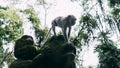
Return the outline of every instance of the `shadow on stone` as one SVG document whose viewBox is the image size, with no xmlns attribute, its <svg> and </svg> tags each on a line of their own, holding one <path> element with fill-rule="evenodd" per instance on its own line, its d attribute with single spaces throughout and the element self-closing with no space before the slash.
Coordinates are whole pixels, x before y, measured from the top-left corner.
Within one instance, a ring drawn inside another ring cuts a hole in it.
<svg viewBox="0 0 120 68">
<path fill-rule="evenodd" d="M 75 62 L 74 62 L 76 54 L 76 50 L 75 46 L 71 43 L 67 44 L 69 43 L 66 43 L 64 38 L 63 35 L 58 35 L 60 36 L 53 36 L 49 39 L 47 41 L 45 44 L 45 45 L 42 49 L 39 47 L 36 48 L 37 52 L 40 52 L 31 60 L 32 59 L 28 60 L 23 60 L 24 58 L 20 60 L 16 57 L 18 59 L 16 60 L 12 63 L 11 64 L 9 68 L 76 68 Z"/>
</svg>

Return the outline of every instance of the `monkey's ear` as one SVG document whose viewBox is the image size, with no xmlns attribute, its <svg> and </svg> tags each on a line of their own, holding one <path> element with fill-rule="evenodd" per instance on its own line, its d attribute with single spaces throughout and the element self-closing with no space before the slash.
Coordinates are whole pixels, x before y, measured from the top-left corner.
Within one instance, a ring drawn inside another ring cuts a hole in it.
<svg viewBox="0 0 120 68">
<path fill-rule="evenodd" d="M 75 21 L 76 19 L 77 18 L 73 15 L 69 15 L 68 14 L 67 19 L 71 19 Z"/>
<path fill-rule="evenodd" d="M 74 15 L 68 15 L 67 18 L 69 18 L 73 16 Z"/>
<path fill-rule="evenodd" d="M 67 22 L 68 21 L 71 19 L 71 15 L 68 15 L 66 18 Z"/>
</svg>

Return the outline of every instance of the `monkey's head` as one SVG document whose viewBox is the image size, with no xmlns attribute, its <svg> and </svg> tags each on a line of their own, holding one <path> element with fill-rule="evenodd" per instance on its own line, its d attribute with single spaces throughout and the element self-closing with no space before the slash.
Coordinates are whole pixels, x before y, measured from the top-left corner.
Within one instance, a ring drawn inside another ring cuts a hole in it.
<svg viewBox="0 0 120 68">
<path fill-rule="evenodd" d="M 75 25 L 76 21 L 76 17 L 72 15 L 68 15 L 66 18 L 68 26 L 69 25 L 70 26 Z"/>
</svg>

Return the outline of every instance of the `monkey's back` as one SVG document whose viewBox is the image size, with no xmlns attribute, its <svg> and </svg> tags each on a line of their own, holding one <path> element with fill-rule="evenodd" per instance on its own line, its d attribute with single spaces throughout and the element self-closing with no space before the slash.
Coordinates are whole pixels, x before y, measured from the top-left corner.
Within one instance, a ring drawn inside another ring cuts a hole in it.
<svg viewBox="0 0 120 68">
<path fill-rule="evenodd" d="M 65 18 L 63 17 L 58 17 L 54 19 L 52 23 L 54 25 L 59 27 L 63 27 L 66 23 Z"/>
</svg>

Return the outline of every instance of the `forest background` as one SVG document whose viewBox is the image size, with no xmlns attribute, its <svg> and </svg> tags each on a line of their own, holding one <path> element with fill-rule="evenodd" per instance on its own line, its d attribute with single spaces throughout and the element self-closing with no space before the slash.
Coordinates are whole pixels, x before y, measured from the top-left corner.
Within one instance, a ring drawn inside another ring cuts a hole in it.
<svg viewBox="0 0 120 68">
<path fill-rule="evenodd" d="M 76 62 L 77 66 L 80 68 L 110 68 L 108 67 L 116 68 L 120 68 L 120 48 L 119 50 L 120 45 L 119 41 L 120 41 L 120 14 L 120 0 L 59 0 L 61 1 L 55 0 L 0 0 L 0 66 L 4 68 L 8 68 L 7 67 L 11 62 L 15 60 L 15 58 L 13 55 L 13 49 L 15 41 L 23 35 L 27 34 L 33 36 L 36 43 L 36 44 L 40 44 L 39 41 L 41 41 L 40 38 L 45 36 L 51 26 L 51 22 L 55 17 L 62 16 L 66 16 L 70 14 L 76 15 L 77 19 L 77 23 L 72 30 L 71 40 L 75 43 L 78 50 L 78 56 Z M 53 35 L 52 33 L 51 31 L 51 35 Z"/>
</svg>

